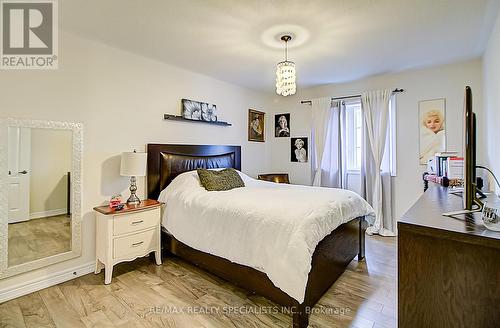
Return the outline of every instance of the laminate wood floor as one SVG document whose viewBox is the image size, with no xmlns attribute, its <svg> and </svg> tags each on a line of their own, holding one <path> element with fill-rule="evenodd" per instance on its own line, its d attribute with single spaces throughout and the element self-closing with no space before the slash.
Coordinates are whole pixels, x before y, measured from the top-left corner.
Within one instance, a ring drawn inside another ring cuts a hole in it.
<svg viewBox="0 0 500 328">
<path fill-rule="evenodd" d="M 8 265 L 12 266 L 42 258 L 70 251 L 71 249 L 71 218 L 63 215 L 34 219 L 28 221 L 11 224 L 8 225 Z"/>
<path fill-rule="evenodd" d="M 202 327 L 291 327 L 291 316 L 281 312 L 275 304 L 258 295 L 253 295 L 179 259 L 165 257 L 163 265 L 157 266 L 148 257 L 129 263 L 120 264 L 115 267 L 112 284 L 105 286 L 103 273 L 97 275 L 91 274 L 0 304 L 0 327 Z M 381 328 L 396 327 L 397 290 L 396 281 L 396 238 L 367 236 L 367 262 L 352 261 L 346 271 L 314 307 L 310 319 L 310 327 L 336 327 Z"/>
</svg>

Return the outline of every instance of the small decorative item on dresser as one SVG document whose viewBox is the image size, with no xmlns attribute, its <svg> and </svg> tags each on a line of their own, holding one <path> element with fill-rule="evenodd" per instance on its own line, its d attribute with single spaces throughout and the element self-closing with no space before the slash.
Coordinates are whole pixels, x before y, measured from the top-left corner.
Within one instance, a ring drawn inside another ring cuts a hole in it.
<svg viewBox="0 0 500 328">
<path fill-rule="evenodd" d="M 132 152 L 126 152 L 122 153 L 121 158 L 121 164 L 120 173 L 122 176 L 126 176 L 130 177 L 130 190 L 131 194 L 127 201 L 127 205 L 137 205 L 141 203 L 140 199 L 136 195 L 137 188 L 136 181 L 137 176 L 146 176 L 147 153 L 139 153 L 135 150 Z"/>
<path fill-rule="evenodd" d="M 113 209 L 115 209 L 121 206 L 122 204 L 122 196 L 121 194 L 117 194 L 117 195 L 112 196 L 109 202 L 109 207 Z"/>
<path fill-rule="evenodd" d="M 500 218 L 499 213 L 500 203 L 491 203 L 485 202 L 483 207 L 482 216 L 483 225 L 488 229 L 493 231 L 500 232 Z"/>
<path fill-rule="evenodd" d="M 161 230 L 160 226 L 161 218 L 161 203 L 155 200 L 144 200 L 138 205 L 131 206 L 127 205 L 119 212 L 107 206 L 96 207 L 93 209 L 97 212 L 96 223 L 96 261 L 95 274 L 99 274 L 104 267 L 105 271 L 105 284 L 110 284 L 112 279 L 113 266 L 121 262 L 127 261 L 131 261 L 139 257 L 145 256 L 152 252 L 155 252 L 156 265 L 161 265 Z"/>
</svg>

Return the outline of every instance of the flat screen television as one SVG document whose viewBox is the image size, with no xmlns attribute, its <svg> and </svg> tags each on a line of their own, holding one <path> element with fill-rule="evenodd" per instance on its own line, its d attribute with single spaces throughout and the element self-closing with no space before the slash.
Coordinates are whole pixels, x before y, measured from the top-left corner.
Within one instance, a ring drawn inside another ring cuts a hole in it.
<svg viewBox="0 0 500 328">
<path fill-rule="evenodd" d="M 476 136 L 476 116 L 473 111 L 472 100 L 472 92 L 470 87 L 466 85 L 464 99 L 464 137 L 463 144 L 464 166 L 464 173 L 463 175 L 464 183 L 462 195 L 463 201 L 463 210 L 455 212 L 444 213 L 443 215 L 450 216 L 482 211 L 483 204 L 477 195 L 479 191 L 477 188 L 476 179 L 476 145 L 477 141 Z"/>
</svg>

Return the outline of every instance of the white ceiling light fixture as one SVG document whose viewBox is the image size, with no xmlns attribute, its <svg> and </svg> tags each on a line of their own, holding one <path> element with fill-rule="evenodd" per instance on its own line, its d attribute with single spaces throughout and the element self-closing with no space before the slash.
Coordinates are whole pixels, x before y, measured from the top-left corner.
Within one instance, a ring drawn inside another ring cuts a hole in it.
<svg viewBox="0 0 500 328">
<path fill-rule="evenodd" d="M 288 43 L 291 39 L 291 36 L 285 35 L 280 38 L 285 44 L 285 60 L 277 64 L 276 73 L 276 94 L 283 96 L 287 96 L 292 95 L 296 93 L 296 74 L 295 63 L 291 61 L 288 61 Z"/>
</svg>

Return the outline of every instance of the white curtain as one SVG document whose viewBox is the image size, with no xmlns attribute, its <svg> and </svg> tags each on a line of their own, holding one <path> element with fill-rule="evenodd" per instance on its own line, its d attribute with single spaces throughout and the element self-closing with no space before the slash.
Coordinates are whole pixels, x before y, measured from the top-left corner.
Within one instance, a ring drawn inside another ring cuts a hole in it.
<svg viewBox="0 0 500 328">
<path fill-rule="evenodd" d="M 389 149 L 388 135 L 389 125 L 389 109 L 392 92 L 390 90 L 369 91 L 362 95 L 362 108 L 364 123 L 364 127 L 363 131 L 364 137 L 362 156 L 361 179 L 361 188 L 362 194 L 369 203 L 373 206 L 376 215 L 375 221 L 367 230 L 367 234 L 379 234 L 385 236 L 396 236 L 396 224 L 392 216 L 391 177 L 390 170 L 387 165 Z"/>
<path fill-rule="evenodd" d="M 311 141 L 311 166 L 313 178 L 313 186 L 322 186 L 322 170 L 321 165 L 323 160 L 323 156 L 325 152 L 325 145 L 328 134 L 332 111 L 331 109 L 332 105 L 331 97 L 312 99 L 312 118 Z"/>
<path fill-rule="evenodd" d="M 321 166 L 321 187 L 327 187 L 340 188 L 347 189 L 347 171 L 346 164 L 347 160 L 346 127 L 346 107 L 344 101 L 340 100 L 332 102 L 332 112 L 328 126 L 328 130 L 325 145 Z"/>
</svg>

